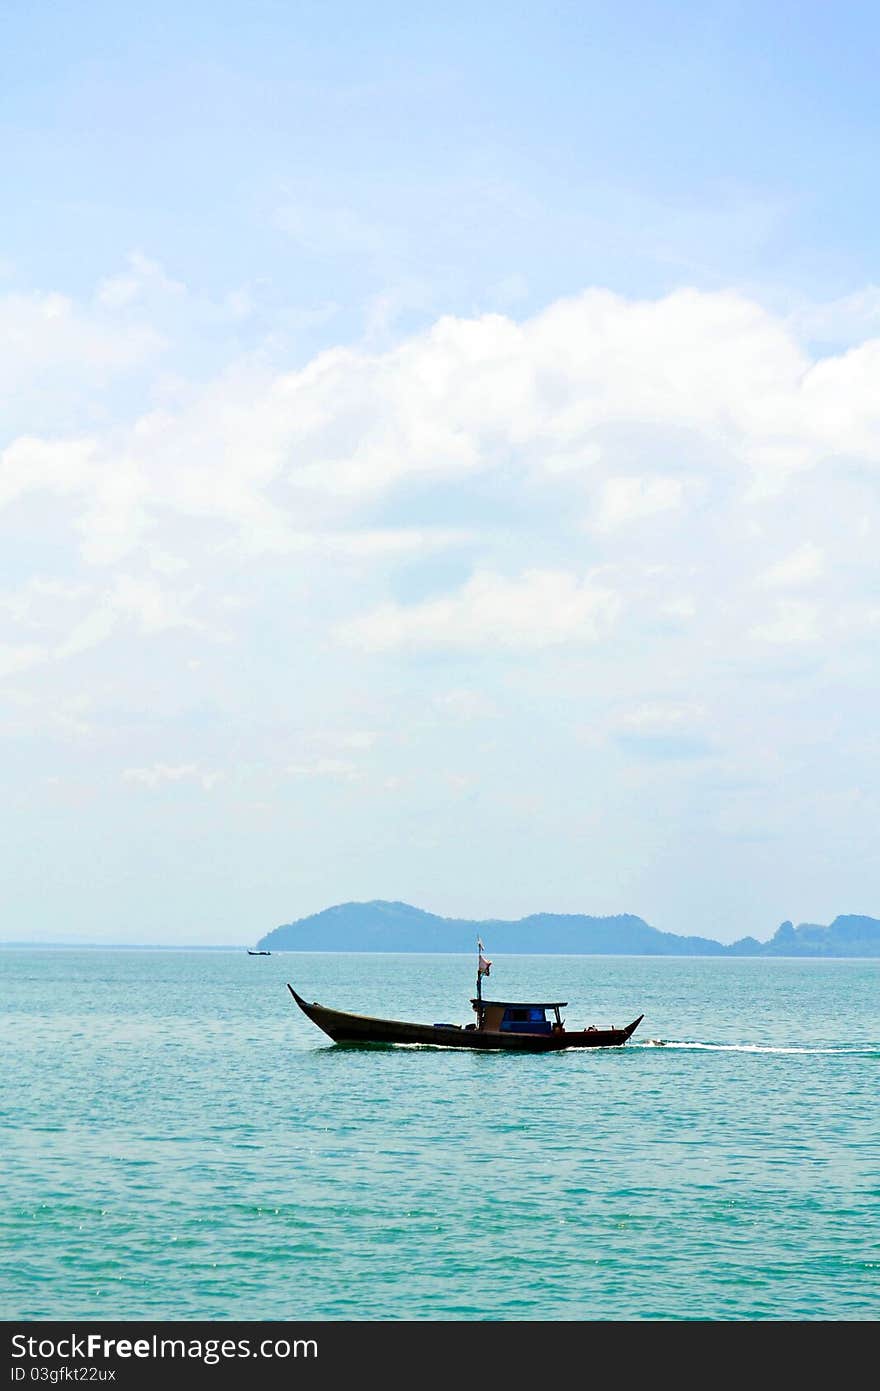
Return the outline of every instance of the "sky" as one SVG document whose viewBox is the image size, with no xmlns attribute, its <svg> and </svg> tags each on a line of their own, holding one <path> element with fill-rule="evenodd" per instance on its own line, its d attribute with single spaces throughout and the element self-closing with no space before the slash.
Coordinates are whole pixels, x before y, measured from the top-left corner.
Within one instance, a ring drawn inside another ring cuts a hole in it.
<svg viewBox="0 0 880 1391">
<path fill-rule="evenodd" d="M 842 912 L 880 916 L 880 266 L 878 7 L 859 3 L 372 3 L 9 3 L 3 8 L 0 80 L 0 740 L 5 797 L 0 856 L 2 940 L 238 945 L 334 903 L 385 897 L 448 916 L 516 918 L 535 912 L 638 914 L 665 932 L 766 940 L 784 919 L 826 923 Z"/>
</svg>

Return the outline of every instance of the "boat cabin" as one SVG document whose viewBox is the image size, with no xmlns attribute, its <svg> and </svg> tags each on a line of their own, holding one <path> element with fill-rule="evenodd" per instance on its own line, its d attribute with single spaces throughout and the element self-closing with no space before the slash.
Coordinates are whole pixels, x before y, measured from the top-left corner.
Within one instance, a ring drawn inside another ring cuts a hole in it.
<svg viewBox="0 0 880 1391">
<path fill-rule="evenodd" d="M 549 1034 L 563 1030 L 564 1022 L 559 1011 L 567 1006 L 567 1002 L 536 1003 L 506 1002 L 493 1002 L 477 998 L 470 1001 L 477 1016 L 477 1028 L 491 1032 L 535 1034 Z M 547 1011 L 553 1011 L 553 1020 L 547 1018 Z"/>
</svg>

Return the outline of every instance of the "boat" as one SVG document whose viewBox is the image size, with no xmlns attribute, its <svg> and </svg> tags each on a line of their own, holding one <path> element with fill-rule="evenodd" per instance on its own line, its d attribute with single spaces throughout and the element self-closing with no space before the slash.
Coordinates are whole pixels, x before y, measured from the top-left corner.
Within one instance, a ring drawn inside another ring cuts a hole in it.
<svg viewBox="0 0 880 1391">
<path fill-rule="evenodd" d="M 272 953 L 268 950 L 257 950 L 247 949 L 248 954 L 252 956 L 268 956 Z"/>
<path fill-rule="evenodd" d="M 486 959 L 480 941 L 477 977 L 477 994 L 470 1002 L 477 1020 L 465 1025 L 445 1022 L 426 1024 L 376 1018 L 329 1008 L 315 1001 L 309 1003 L 288 983 L 290 993 L 303 1014 L 336 1043 L 369 1045 L 411 1044 L 461 1048 L 540 1052 L 577 1048 L 615 1047 L 627 1043 L 644 1017 L 643 1013 L 624 1027 L 590 1025 L 582 1030 L 568 1030 L 560 1012 L 568 1002 L 527 1002 L 491 1001 L 482 998 L 482 977 L 488 974 L 492 963 Z"/>
</svg>

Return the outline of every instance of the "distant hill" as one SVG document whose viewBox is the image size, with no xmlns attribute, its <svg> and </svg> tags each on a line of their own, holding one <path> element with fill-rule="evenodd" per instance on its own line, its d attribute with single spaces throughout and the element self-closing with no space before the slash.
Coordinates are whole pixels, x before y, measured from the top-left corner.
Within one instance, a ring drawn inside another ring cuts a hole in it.
<svg viewBox="0 0 880 1391">
<path fill-rule="evenodd" d="M 742 955 L 832 957 L 880 957 L 880 920 L 865 915 L 840 915 L 828 926 L 806 923 L 795 926 L 789 921 L 782 923 L 768 943 L 756 943 L 750 937 L 733 944 L 729 949 L 730 954 Z"/>
<path fill-rule="evenodd" d="M 769 941 L 761 942 L 749 936 L 729 945 L 700 936 L 681 936 L 654 928 L 639 917 L 627 914 L 602 917 L 583 915 L 537 914 L 515 921 L 442 918 L 403 902 L 378 901 L 341 904 L 276 928 L 263 937 L 257 946 L 273 951 L 473 952 L 478 935 L 490 953 L 582 954 L 586 955 L 880 957 L 880 920 L 858 915 L 839 916 L 830 926 L 784 922 Z"/>
</svg>

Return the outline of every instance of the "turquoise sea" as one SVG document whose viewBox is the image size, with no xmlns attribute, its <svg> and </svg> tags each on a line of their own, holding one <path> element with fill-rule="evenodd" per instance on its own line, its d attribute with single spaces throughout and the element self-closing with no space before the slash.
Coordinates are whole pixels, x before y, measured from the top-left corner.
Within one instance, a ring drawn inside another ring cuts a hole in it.
<svg viewBox="0 0 880 1391">
<path fill-rule="evenodd" d="M 873 1320 L 880 1314 L 880 961 L 726 960 L 518 956 L 495 961 L 487 996 L 566 999 L 569 1025 L 644 1023 L 625 1048 L 542 1055 L 335 1046 L 298 1012 L 285 986 L 340 1009 L 424 1021 L 468 1022 L 475 962 L 462 956 L 289 954 L 250 958 L 244 951 L 7 950 L 0 951 L 0 1117 L 3 1179 L 0 1212 L 0 1317 L 6 1319 L 223 1320 Z"/>
</svg>

